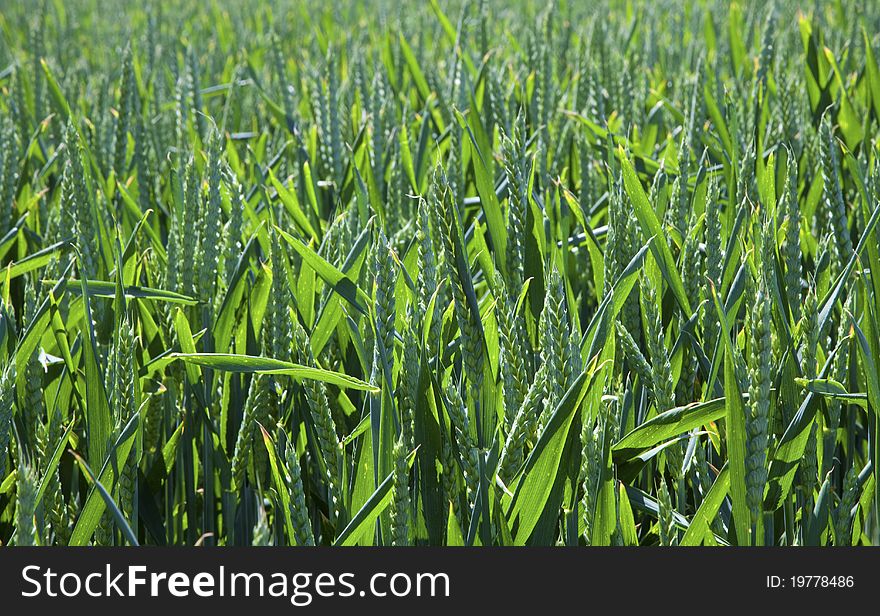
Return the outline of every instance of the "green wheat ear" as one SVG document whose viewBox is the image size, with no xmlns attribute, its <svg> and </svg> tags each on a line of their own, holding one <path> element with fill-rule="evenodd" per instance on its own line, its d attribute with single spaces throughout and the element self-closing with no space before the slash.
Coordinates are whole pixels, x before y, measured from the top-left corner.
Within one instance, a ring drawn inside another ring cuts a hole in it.
<svg viewBox="0 0 880 616">
<path fill-rule="evenodd" d="M 658 493 L 658 500 L 659 512 L 658 516 L 659 536 L 660 546 L 674 546 L 678 544 L 677 532 L 675 527 L 673 515 L 674 511 L 669 491 L 664 480 L 661 479 L 659 484 Z"/>
<path fill-rule="evenodd" d="M 28 359 L 25 370 L 26 374 L 24 392 L 21 398 L 21 405 L 24 422 L 30 432 L 25 439 L 28 447 L 37 460 L 45 459 L 48 447 L 46 426 L 44 422 L 43 385 L 43 378 L 45 370 L 39 358 L 39 353 L 36 349 Z M 36 289 L 28 276 L 25 282 L 25 306 L 23 324 L 26 328 L 33 322 L 37 307 Z"/>
<path fill-rule="evenodd" d="M 542 365 L 536 373 L 524 399 L 511 424 L 499 461 L 500 473 L 503 480 L 509 481 L 520 468 L 524 460 L 527 442 L 534 443 L 537 437 L 539 418 L 543 410 L 543 397 L 545 392 L 546 372 L 546 365 Z"/>
<path fill-rule="evenodd" d="M 136 332 L 127 317 L 119 325 L 116 343 L 113 392 L 114 413 L 117 423 L 116 433 L 120 433 L 139 409 L 137 390 L 136 341 Z M 137 472 L 140 460 L 138 448 L 133 446 L 120 472 L 119 485 L 119 503 L 121 511 L 133 525 L 133 529 L 137 529 L 138 513 L 137 509 L 138 503 L 137 499 L 138 483 Z"/>
<path fill-rule="evenodd" d="M 839 159 L 837 143 L 831 128 L 830 114 L 827 110 L 823 117 L 819 133 L 821 142 L 821 155 L 824 203 L 827 219 L 827 230 L 833 234 L 836 271 L 840 271 L 848 261 L 853 251 L 853 247 L 848 226 L 847 211 L 838 175 L 839 167 Z"/>
<path fill-rule="evenodd" d="M 546 367 L 547 377 L 545 384 L 544 412 L 539 417 L 538 426 L 539 434 L 543 429 L 544 425 L 563 394 L 568 388 L 575 377 L 572 350 L 569 340 L 571 326 L 569 320 L 564 286 L 559 272 L 554 265 L 550 273 L 544 307 L 539 326 L 539 339 L 541 350 L 541 359 Z"/>
<path fill-rule="evenodd" d="M 337 427 L 331 410 L 325 383 L 311 379 L 305 379 L 302 384 L 306 400 L 309 407 L 317 438 L 319 451 L 324 462 L 327 492 L 333 507 L 333 515 L 338 515 L 339 499 L 343 459 L 343 451 L 338 435 Z M 317 366 L 309 344 L 306 332 L 297 321 L 294 325 L 294 336 L 299 362 L 308 366 Z"/>
<path fill-rule="evenodd" d="M 6 477 L 6 461 L 12 434 L 12 424 L 15 407 L 14 395 L 15 389 L 14 385 L 15 381 L 15 364 L 13 363 L 4 368 L 0 374 L 0 476 Z"/>
<path fill-rule="evenodd" d="M 293 342 L 293 332 L 289 307 L 292 302 L 287 257 L 277 234 L 273 233 L 273 247 L 271 251 L 270 260 L 272 268 L 272 278 L 271 295 L 266 317 L 268 320 L 266 334 L 268 350 L 275 359 L 287 360 L 291 357 Z"/>
<path fill-rule="evenodd" d="M 209 140 L 207 155 L 208 160 L 206 177 L 207 185 L 207 198 L 200 203 L 202 209 L 200 213 L 201 222 L 199 226 L 198 269 L 197 289 L 202 299 L 207 302 L 214 297 L 218 271 L 219 251 L 221 247 L 220 238 L 222 208 L 221 201 L 221 178 L 220 137 L 214 130 Z"/>
<path fill-rule="evenodd" d="M 583 422 L 581 435 L 582 457 L 580 477 L 582 485 L 582 495 L 581 503 L 584 528 L 583 536 L 587 546 L 592 544 L 592 532 L 596 511 L 596 505 L 599 488 L 599 481 L 603 463 L 600 446 L 601 442 L 601 423 L 597 421 L 595 425 L 586 418 Z"/>
<path fill-rule="evenodd" d="M 516 415 L 528 393 L 529 387 L 526 365 L 523 325 L 516 312 L 516 298 L 507 292 L 502 275 L 498 274 L 495 281 L 497 297 L 496 295 L 495 311 L 498 328 L 500 351 L 500 370 L 502 377 L 504 398 L 504 418 L 509 432 Z"/>
<path fill-rule="evenodd" d="M 123 55 L 122 71 L 120 81 L 117 119 L 113 150 L 113 170 L 118 180 L 123 181 L 127 173 L 126 163 L 127 157 L 128 136 L 132 129 L 132 118 L 134 110 L 134 98 L 136 94 L 136 87 L 134 75 L 132 52 L 130 45 L 126 45 Z M 117 216 L 121 214 L 119 210 L 121 197 L 116 196 Z"/>
<path fill-rule="evenodd" d="M 270 377 L 265 375 L 257 375 L 252 378 L 248 392 L 241 422 L 234 448 L 234 452 L 231 463 L 232 490 L 239 493 L 244 489 L 250 463 L 253 457 L 255 469 L 260 477 L 265 469 L 265 461 L 262 457 L 262 452 L 266 452 L 257 440 L 259 436 L 259 423 L 265 422 L 268 415 L 268 411 L 270 390 L 268 384 Z"/>
<path fill-rule="evenodd" d="M 508 187 L 506 265 L 507 281 L 510 289 L 519 289 L 523 282 L 523 258 L 525 235 L 524 226 L 526 222 L 528 203 L 528 184 L 529 164 L 518 127 L 521 115 L 512 126 L 512 134 L 503 136 L 502 141 L 503 161 Z"/>
<path fill-rule="evenodd" d="M 37 469 L 29 462 L 21 462 L 18 467 L 18 473 L 16 483 L 16 503 L 15 510 L 16 546 L 34 546 L 37 542 L 37 532 L 35 524 L 35 518 L 39 479 Z"/>
<path fill-rule="evenodd" d="M 711 289 L 715 289 L 718 294 L 722 293 L 722 279 L 723 257 L 721 210 L 717 179 L 712 176 L 707 187 L 705 221 L 705 278 L 703 282 L 702 297 L 708 300 L 712 298 Z M 704 346 L 708 353 L 713 352 L 720 332 L 720 326 L 716 311 L 711 309 L 711 304 L 703 313 L 703 324 Z"/>
<path fill-rule="evenodd" d="M 228 189 L 230 204 L 230 216 L 224 234 L 223 259 L 224 257 L 223 276 L 224 284 L 228 288 L 232 282 L 232 278 L 241 253 L 242 246 L 241 241 L 244 223 L 244 194 L 242 186 L 232 170 L 227 167 L 224 170 L 224 175 Z"/>
<path fill-rule="evenodd" d="M 767 454 L 769 431 L 771 374 L 771 310 L 769 262 L 765 254 L 759 265 L 758 279 L 755 283 L 755 298 L 749 314 L 749 331 L 750 353 L 748 359 L 749 400 L 746 418 L 746 481 L 747 499 L 753 526 L 762 514 L 763 495 L 767 479 Z M 765 222 L 761 236 L 761 250 L 768 250 L 772 241 L 769 222 Z"/>
<path fill-rule="evenodd" d="M 6 234 L 12 222 L 13 202 L 15 187 L 19 174 L 18 158 L 19 154 L 18 141 L 10 116 L 4 114 L 0 120 L 0 234 Z"/>
<path fill-rule="evenodd" d="M 470 386 L 474 399 L 479 398 L 483 380 L 484 345 L 480 339 L 479 324 L 480 315 L 474 313 L 466 297 L 463 282 L 456 266 L 457 259 L 456 244 L 459 239 L 459 229 L 453 201 L 451 202 L 451 188 L 443 178 L 447 175 L 440 169 L 440 178 L 444 183 L 441 194 L 433 200 L 434 219 L 441 239 L 446 278 L 452 291 L 453 304 L 461 339 L 461 351 L 466 378 Z"/>
<path fill-rule="evenodd" d="M 409 544 L 409 517 L 410 507 L 409 478 L 407 459 L 407 450 L 402 435 L 395 443 L 393 451 L 393 458 L 395 463 L 393 472 L 392 497 L 390 508 L 391 526 L 391 545 L 396 546 L 405 546 Z"/>
<path fill-rule="evenodd" d="M 396 273 L 394 269 L 391 248 L 385 235 L 381 230 L 373 247 L 374 286 L 377 336 L 381 340 L 383 349 L 389 362 L 393 362 L 396 312 L 395 284 L 396 280 Z"/>
<path fill-rule="evenodd" d="M 419 384 L 421 372 L 420 349 L 418 339 L 410 326 L 403 333 L 403 347 L 402 376 L 398 385 L 400 400 L 399 404 L 401 428 L 401 437 L 405 448 L 411 449 L 415 447 L 414 425 L 417 406 L 420 402 L 419 395 Z M 411 303 L 407 310 L 407 318 L 410 323 L 416 322 L 416 310 Z"/>
<path fill-rule="evenodd" d="M 69 118 L 65 130 L 65 164 L 62 185 L 62 201 L 61 205 L 65 223 L 71 225 L 66 229 L 73 229 L 82 260 L 82 273 L 93 280 L 98 272 L 98 262 L 94 247 L 97 236 L 96 223 L 92 211 L 92 200 L 86 183 L 86 170 L 83 164 L 83 149 L 73 122 L 73 118 Z"/>
<path fill-rule="evenodd" d="M 843 491 L 834 513 L 835 518 L 833 527 L 834 531 L 834 546 L 851 546 L 851 541 L 853 518 L 853 509 L 858 499 L 860 490 L 858 472 L 854 465 L 848 469 L 843 485 Z"/>
<path fill-rule="evenodd" d="M 181 225 L 179 230 L 181 247 L 180 263 L 179 267 L 181 290 L 184 294 L 191 295 L 195 294 L 195 277 L 199 247 L 198 241 L 189 234 L 193 228 L 198 228 L 201 215 L 201 178 L 193 160 L 190 158 L 182 169 L 184 181 L 182 189 L 183 208 Z"/>
<path fill-rule="evenodd" d="M 315 540 L 311 524 L 310 517 L 303 486 L 300 463 L 295 450 L 295 445 L 288 440 L 284 453 L 287 472 L 287 485 L 290 495 L 290 512 L 294 528 L 296 544 L 302 546 L 315 546 Z"/>
<path fill-rule="evenodd" d="M 800 206 L 798 200 L 798 187 L 797 164 L 793 152 L 788 151 L 785 184 L 782 196 L 784 207 L 785 237 L 782 250 L 785 264 L 785 291 L 793 322 L 797 323 L 801 317 L 801 275 L 802 277 L 800 235 L 801 221 Z"/>
<path fill-rule="evenodd" d="M 458 388 L 454 384 L 450 383 L 446 390 L 446 408 L 454 433 L 454 439 L 460 455 L 460 462 L 463 476 L 467 491 L 468 504 L 473 504 L 473 499 L 476 494 L 479 480 L 479 473 L 478 450 L 470 428 L 470 418 L 466 407 Z"/>
<path fill-rule="evenodd" d="M 632 368 L 644 384 L 652 387 L 654 376 L 653 370 L 639 348 L 637 343 L 623 325 L 619 321 L 615 323 L 617 336 L 626 359 Z"/>
<path fill-rule="evenodd" d="M 268 525 L 267 516 L 265 509 L 261 504 L 258 504 L 257 511 L 257 520 L 254 526 L 251 545 L 257 547 L 263 547 L 271 545 L 272 538 L 270 529 Z"/>
</svg>

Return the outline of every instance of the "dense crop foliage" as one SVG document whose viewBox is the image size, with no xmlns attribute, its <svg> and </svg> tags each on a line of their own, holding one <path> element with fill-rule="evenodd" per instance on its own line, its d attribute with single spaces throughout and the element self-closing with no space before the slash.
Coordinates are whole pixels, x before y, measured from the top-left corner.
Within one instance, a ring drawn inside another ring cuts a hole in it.
<svg viewBox="0 0 880 616">
<path fill-rule="evenodd" d="M 124 10 L 98 0 L 5 2 L 0 17 L 0 544 L 411 545 L 854 545 L 880 542 L 876 477 L 880 399 L 880 177 L 877 142 L 880 115 L 880 9 L 864 2 L 573 2 L 371 2 L 362 7 L 293 2 L 139 2 Z"/>
</svg>

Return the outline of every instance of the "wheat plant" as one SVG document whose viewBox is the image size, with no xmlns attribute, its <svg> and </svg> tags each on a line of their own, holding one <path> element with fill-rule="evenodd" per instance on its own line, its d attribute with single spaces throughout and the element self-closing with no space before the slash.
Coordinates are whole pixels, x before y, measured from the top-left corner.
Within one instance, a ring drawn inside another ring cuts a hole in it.
<svg viewBox="0 0 880 616">
<path fill-rule="evenodd" d="M 330 3 L 240 1 L 107 3 L 91 0 L 4 2 L 0 17 L 0 545 L 663 545 L 875 545 L 880 543 L 880 498 L 876 487 L 880 394 L 880 64 L 880 9 L 864 2 L 620 2 L 439 0 L 402 7 L 388 0 Z"/>
</svg>

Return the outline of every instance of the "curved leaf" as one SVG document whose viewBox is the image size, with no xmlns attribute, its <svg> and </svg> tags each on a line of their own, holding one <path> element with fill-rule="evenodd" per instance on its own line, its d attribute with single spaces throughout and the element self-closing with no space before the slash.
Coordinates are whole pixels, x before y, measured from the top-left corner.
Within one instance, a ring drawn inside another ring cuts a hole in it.
<svg viewBox="0 0 880 616">
<path fill-rule="evenodd" d="M 196 365 L 224 371 L 240 373 L 256 373 L 286 375 L 300 380 L 309 379 L 321 381 L 341 387 L 373 392 L 379 392 L 378 388 L 358 379 L 344 374 L 270 358 L 255 356 L 232 354 L 210 353 L 172 353 L 169 358 L 179 360 Z"/>
</svg>

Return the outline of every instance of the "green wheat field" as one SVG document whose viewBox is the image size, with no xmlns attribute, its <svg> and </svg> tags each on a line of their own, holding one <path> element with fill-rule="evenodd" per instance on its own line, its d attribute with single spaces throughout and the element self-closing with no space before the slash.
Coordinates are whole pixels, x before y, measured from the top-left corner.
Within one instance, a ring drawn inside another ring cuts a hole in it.
<svg viewBox="0 0 880 616">
<path fill-rule="evenodd" d="M 860 2 L 487 1 L 369 2 L 161 1 L 0 1 L 0 545 L 287 545 L 843 546 L 880 544 L 880 499 L 876 485 L 880 399 L 880 4 Z"/>
</svg>

